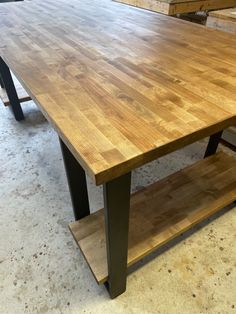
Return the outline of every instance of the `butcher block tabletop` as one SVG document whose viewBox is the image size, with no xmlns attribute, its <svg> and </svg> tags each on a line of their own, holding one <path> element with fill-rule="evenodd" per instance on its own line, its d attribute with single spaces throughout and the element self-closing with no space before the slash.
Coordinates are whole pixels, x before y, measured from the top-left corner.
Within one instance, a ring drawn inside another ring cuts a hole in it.
<svg viewBox="0 0 236 314">
<path fill-rule="evenodd" d="M 132 5 L 137 7 L 142 8 L 161 13 L 168 15 L 172 15 L 202 11 L 217 10 L 221 9 L 230 8 L 236 6 L 236 0 L 114 0 L 125 4 Z"/>
<path fill-rule="evenodd" d="M 211 16 L 221 19 L 226 20 L 230 20 L 235 22 L 236 20 L 236 8 L 229 8 L 231 9 L 220 10 L 209 12 L 209 16 Z"/>
<path fill-rule="evenodd" d="M 4 4 L 0 5 L 0 54 L 85 170 L 98 185 L 108 181 L 148 162 L 236 123 L 236 39 L 232 35 L 209 29 L 180 20 L 108 1 L 51 0 L 43 1 L 36 0 Z"/>
</svg>

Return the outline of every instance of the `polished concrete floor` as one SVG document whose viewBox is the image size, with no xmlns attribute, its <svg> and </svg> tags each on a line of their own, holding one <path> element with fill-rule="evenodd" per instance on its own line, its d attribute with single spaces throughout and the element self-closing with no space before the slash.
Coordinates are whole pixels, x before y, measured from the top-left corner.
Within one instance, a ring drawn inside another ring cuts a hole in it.
<svg viewBox="0 0 236 314">
<path fill-rule="evenodd" d="M 236 207 L 230 206 L 212 219 L 159 250 L 149 258 L 142 262 L 132 269 L 128 277 L 127 292 L 111 301 L 105 288 L 97 285 L 83 257 L 73 240 L 68 228 L 68 223 L 74 220 L 57 136 L 33 103 L 29 102 L 23 105 L 26 117 L 24 122 L 18 123 L 14 120 L 9 110 L 0 103 L 0 314 L 41 313 L 136 313 L 189 314 L 200 313 L 225 314 L 236 313 Z M 202 141 L 150 164 L 134 172 L 132 179 L 133 191 L 146 185 L 201 158 L 207 142 Z M 102 207 L 102 190 L 89 182 L 89 190 L 92 212 Z"/>
</svg>

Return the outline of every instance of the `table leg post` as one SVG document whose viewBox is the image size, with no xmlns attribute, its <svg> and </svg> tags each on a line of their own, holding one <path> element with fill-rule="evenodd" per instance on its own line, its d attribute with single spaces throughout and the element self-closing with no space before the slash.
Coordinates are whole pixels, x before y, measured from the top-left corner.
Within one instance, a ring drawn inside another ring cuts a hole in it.
<svg viewBox="0 0 236 314">
<path fill-rule="evenodd" d="M 104 187 L 104 197 L 105 219 L 106 243 L 107 251 L 108 273 L 108 281 L 106 285 L 112 299 L 123 293 L 126 289 L 127 266 L 128 244 L 129 215 L 130 203 L 131 173 L 128 173 L 103 185 Z"/>
<path fill-rule="evenodd" d="M 1 79 L 5 89 L 8 96 L 12 111 L 13 111 L 14 116 L 17 121 L 20 121 L 24 119 L 24 115 L 20 104 L 16 90 L 14 84 L 10 71 L 8 67 L 1 57 L 0 58 L 0 67 Z"/>
<path fill-rule="evenodd" d="M 0 75 L 0 86 L 1 88 L 5 88 L 3 80 L 1 76 L 1 72 Z"/>
<path fill-rule="evenodd" d="M 221 131 L 219 132 L 214 134 L 210 136 L 210 137 L 206 151 L 204 157 L 205 158 L 212 155 L 216 153 L 218 146 L 222 136 L 223 131 Z"/>
<path fill-rule="evenodd" d="M 82 219 L 90 214 L 88 194 L 87 187 L 86 176 L 85 172 L 73 155 L 64 143 L 59 137 L 63 158 L 69 186 L 74 213 L 75 219 L 76 220 Z"/>
</svg>

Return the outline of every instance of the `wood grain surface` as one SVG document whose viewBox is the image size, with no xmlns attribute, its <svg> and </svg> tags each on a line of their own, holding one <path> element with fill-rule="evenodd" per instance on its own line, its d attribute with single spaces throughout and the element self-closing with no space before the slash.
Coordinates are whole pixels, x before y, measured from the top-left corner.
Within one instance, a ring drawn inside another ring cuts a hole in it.
<svg viewBox="0 0 236 314">
<path fill-rule="evenodd" d="M 108 1 L 50 0 L 44 1 L 35 0 L 0 5 L 0 54 L 77 159 L 96 184 L 102 184 L 148 162 L 236 123 L 236 56 L 235 51 L 236 39 L 229 35 L 180 20 Z"/>
<path fill-rule="evenodd" d="M 236 159 L 223 153 L 219 153 L 209 158 L 203 160 L 148 187 L 132 195 L 131 201 L 129 232 L 128 267 L 133 264 L 159 247 L 177 236 L 201 221 L 207 218 L 229 204 L 236 199 Z M 108 277 L 105 234 L 104 225 L 104 216 L 103 209 L 79 221 L 71 223 L 69 227 L 75 239 L 87 261 L 98 283 L 104 283 Z"/>
<path fill-rule="evenodd" d="M 235 35 L 236 35 L 236 8 L 229 8 L 231 9 L 220 10 L 209 12 L 209 17 L 208 15 L 206 26 L 212 28 L 220 30 L 231 33 Z M 236 126 L 232 126 L 232 127 L 226 130 L 223 134 L 222 138 L 228 143 L 236 147 Z"/>
<path fill-rule="evenodd" d="M 236 8 L 232 8 L 223 10 L 218 10 L 210 12 L 209 11 L 209 16 L 212 16 L 217 17 L 221 19 L 230 20 L 236 22 Z"/>
<path fill-rule="evenodd" d="M 174 15 L 184 13 L 188 13 L 200 11 L 205 11 L 221 9 L 228 8 L 236 6 L 236 0 L 113 0 L 115 1 L 127 4 L 157 12 L 162 13 L 168 15 Z"/>
<path fill-rule="evenodd" d="M 232 9 L 220 10 L 210 12 L 208 17 L 207 20 L 206 26 L 216 29 L 228 32 L 233 34 L 236 35 L 236 8 L 230 8 Z"/>
</svg>

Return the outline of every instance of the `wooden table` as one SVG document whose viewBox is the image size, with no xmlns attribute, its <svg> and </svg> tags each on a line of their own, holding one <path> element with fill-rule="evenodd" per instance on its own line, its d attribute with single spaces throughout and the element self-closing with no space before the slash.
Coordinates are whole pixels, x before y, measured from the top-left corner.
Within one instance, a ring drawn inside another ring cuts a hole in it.
<svg viewBox="0 0 236 314">
<path fill-rule="evenodd" d="M 25 118 L 20 105 L 16 100 L 9 69 L 11 69 L 59 135 L 76 219 L 69 227 L 98 283 L 106 283 L 112 299 L 126 290 L 126 265 L 131 265 L 200 221 L 208 217 L 236 199 L 236 162 L 234 158 L 222 153 L 215 154 L 222 130 L 236 123 L 236 79 L 235 72 L 236 58 L 235 51 L 236 39 L 226 34 L 179 20 L 107 1 L 49 0 L 45 2 L 35 0 L 31 2 L 17 4 L 11 9 L 7 6 L 0 6 L 0 52 L 1 58 L 0 69 L 12 100 L 11 104 L 18 120 Z M 208 136 L 210 140 L 203 160 L 192 166 L 146 188 L 130 197 L 131 171 L 155 159 Z M 103 184 L 104 198 L 104 209 L 90 215 L 85 172 L 89 175 L 97 186 Z"/>
<path fill-rule="evenodd" d="M 207 20 L 207 26 L 212 28 L 222 30 L 233 34 L 236 35 L 236 8 L 229 8 L 231 9 L 219 10 L 210 12 L 208 17 Z"/>
<path fill-rule="evenodd" d="M 206 11 L 220 9 L 228 8 L 236 6 L 236 0 L 113 0 L 115 1 L 135 6 L 145 9 L 168 15 L 173 15 L 185 13 L 189 13 L 201 11 Z"/>
<path fill-rule="evenodd" d="M 209 12 L 209 17 L 208 15 L 206 26 L 212 28 L 217 29 L 234 34 L 235 36 L 236 34 L 236 8 L 229 8 L 231 9 L 220 10 Z M 235 147 L 236 147 L 236 126 L 226 129 L 222 137 L 226 142 Z"/>
</svg>

